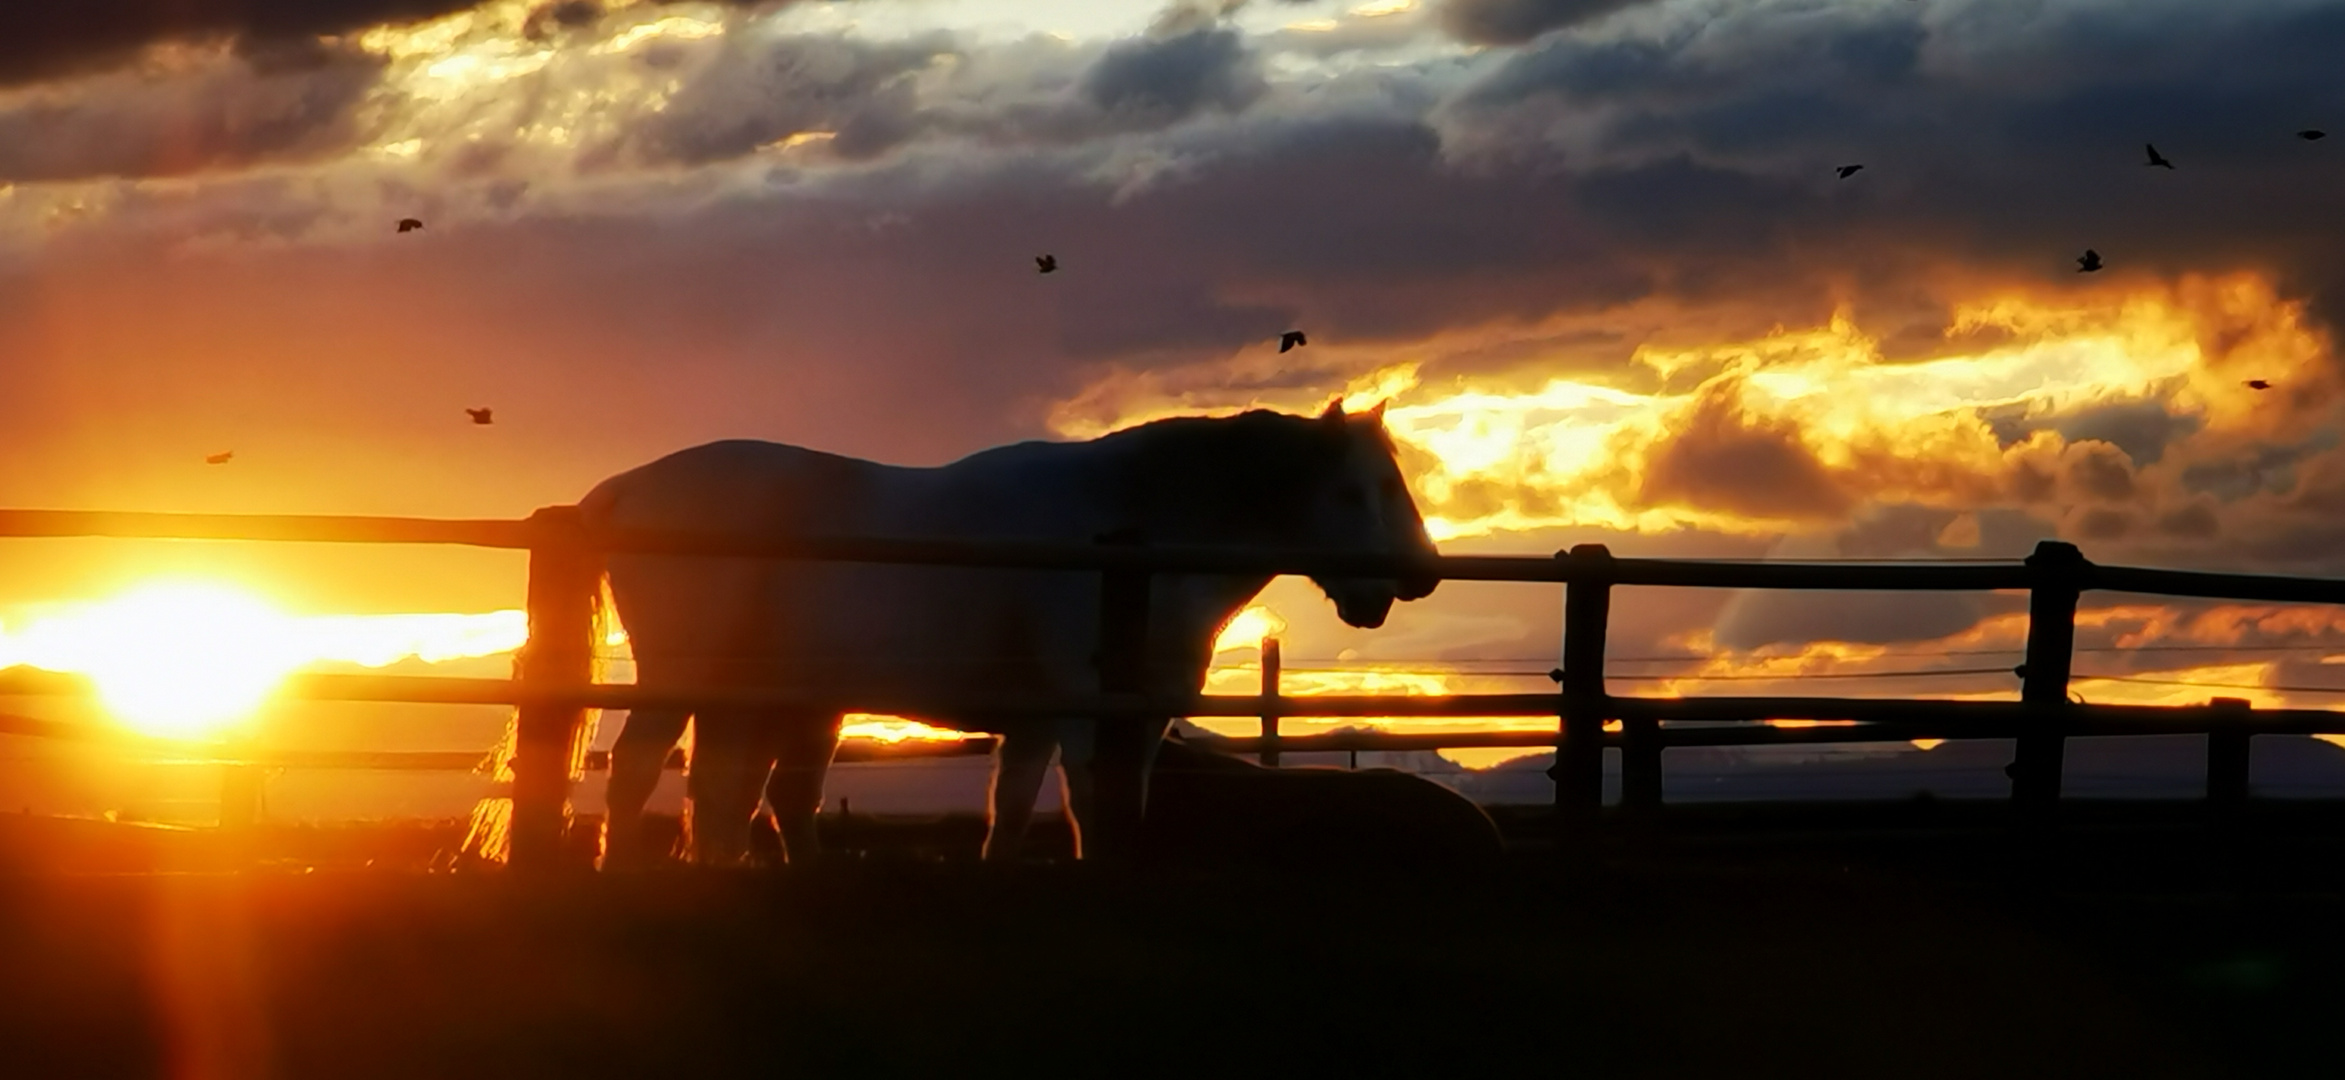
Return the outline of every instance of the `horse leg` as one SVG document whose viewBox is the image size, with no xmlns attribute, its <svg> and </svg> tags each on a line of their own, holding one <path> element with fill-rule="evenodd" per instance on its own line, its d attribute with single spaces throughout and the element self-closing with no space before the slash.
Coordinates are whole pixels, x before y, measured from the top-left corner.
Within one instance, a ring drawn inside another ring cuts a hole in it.
<svg viewBox="0 0 2345 1080">
<path fill-rule="evenodd" d="M 668 756 L 677 743 L 691 714 L 685 710 L 630 710 L 612 750 L 606 787 L 605 868 L 627 868 L 649 862 L 642 835 L 643 811 L 657 785 Z"/>
<path fill-rule="evenodd" d="M 1147 793 L 1148 773 L 1169 720 L 1115 718 L 1103 720 L 1070 721 L 1061 725 L 1061 770 L 1068 813 L 1076 831 L 1076 850 L 1078 859 L 1127 861 L 1134 856 L 1139 840 Z"/>
<path fill-rule="evenodd" d="M 773 812 L 787 862 L 799 864 L 811 862 L 821 854 L 816 823 L 823 800 L 824 782 L 837 746 L 842 717 L 836 715 L 796 714 L 778 719 L 771 727 L 769 746 L 773 749 L 774 769 L 765 784 L 765 797 Z"/>
<path fill-rule="evenodd" d="M 770 718 L 753 713 L 705 710 L 697 713 L 693 755 L 687 777 L 687 792 L 691 800 L 690 831 L 694 861 L 700 865 L 729 866 L 740 864 L 748 854 L 752 819 L 773 760 L 758 728 Z"/>
<path fill-rule="evenodd" d="M 981 858 L 990 862 L 1012 862 L 1017 859 L 1057 742 L 1038 729 L 999 735 L 988 795 L 988 829 Z"/>
</svg>

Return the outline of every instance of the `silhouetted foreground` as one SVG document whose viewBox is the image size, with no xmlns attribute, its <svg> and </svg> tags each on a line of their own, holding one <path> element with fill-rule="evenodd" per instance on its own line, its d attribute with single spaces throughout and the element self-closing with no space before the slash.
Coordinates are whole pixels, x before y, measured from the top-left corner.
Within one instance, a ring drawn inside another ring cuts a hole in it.
<svg viewBox="0 0 2345 1080">
<path fill-rule="evenodd" d="M 2098 809 L 2046 850 L 2015 847 L 1993 807 L 1876 807 L 1882 830 L 1819 829 L 1866 817 L 1853 806 L 1682 813 L 1646 842 L 1613 841 L 1572 870 L 1527 851 L 1485 871 L 1261 871 L 924 862 L 875 841 L 890 825 L 864 821 L 864 857 L 787 871 L 545 878 L 356 871 L 0 876 L 0 1038 L 6 1075 L 621 1076 L 771 1073 L 796 1060 L 792 1075 L 936 1075 L 1016 1068 L 1018 1075 L 1229 1075 L 1304 1068 L 1384 1075 L 2266 1076 L 2326 1061 L 2345 951 L 2333 929 L 2345 868 L 2335 810 L 2276 807 L 2238 834 L 2208 830 L 2180 807 Z M 903 827 L 939 838 L 975 823 Z M 19 854 L 29 822 L 0 822 Z M 415 831 L 389 845 L 411 854 L 427 846 Z"/>
</svg>

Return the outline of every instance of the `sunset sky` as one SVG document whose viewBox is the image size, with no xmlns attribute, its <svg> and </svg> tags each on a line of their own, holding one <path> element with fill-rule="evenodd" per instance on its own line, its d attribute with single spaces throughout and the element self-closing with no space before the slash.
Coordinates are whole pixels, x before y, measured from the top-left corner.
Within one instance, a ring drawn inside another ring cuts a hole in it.
<svg viewBox="0 0 2345 1080">
<path fill-rule="evenodd" d="M 2298 0 L 1392 0 L 1377 3 L 946 0 L 768 3 L 410 0 L 56 0 L 11 14 L 0 67 L 0 506 L 512 517 L 573 499 L 610 473 L 712 438 L 760 437 L 897 463 L 932 464 L 1012 439 L 1083 437 L 1166 413 L 1386 400 L 1421 503 L 1448 551 L 1546 552 L 1590 540 L 1636 556 L 2010 557 L 2057 537 L 2106 562 L 2345 575 L 2345 459 L 2335 338 L 2345 296 L 2345 3 Z M 241 583 L 311 614 L 487 612 L 519 606 L 522 560 L 506 554 L 13 540 L 0 553 L 0 625 L 166 573 Z M 1664 594 L 1616 601 L 1615 655 L 1727 655 L 1651 673 L 2007 667 L 2016 657 L 1877 655 L 2016 647 L 2021 598 Z M 2345 685 L 2345 613 L 2093 598 L 2079 644 L 2192 648 L 2083 654 L 2078 669 L 2254 685 Z M 1282 582 L 1265 601 L 1290 624 L 1289 656 L 1421 660 L 1548 655 L 1557 629 L 1552 590 L 1452 584 L 1373 634 L 1343 630 L 1308 588 Z M 2010 693 L 2013 678 L 1873 683 L 1879 693 Z M 2202 700 L 2208 691 L 2103 683 L 2095 699 Z M 1275 338 L 1296 327 L 1311 344 L 1281 356 Z M 1616 692 L 1718 689 L 1635 682 Z"/>
</svg>

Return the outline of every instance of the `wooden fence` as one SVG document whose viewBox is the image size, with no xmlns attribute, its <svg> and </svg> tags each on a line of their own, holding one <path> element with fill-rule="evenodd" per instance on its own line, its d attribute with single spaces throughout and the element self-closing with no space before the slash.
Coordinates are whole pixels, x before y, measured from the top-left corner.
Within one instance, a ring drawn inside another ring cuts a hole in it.
<svg viewBox="0 0 2345 1080">
<path fill-rule="evenodd" d="M 1668 747 L 2002 737 L 2016 739 L 2012 794 L 2027 822 L 2047 823 L 2059 801 L 2064 739 L 2082 735 L 2207 734 L 2210 802 L 2228 809 L 2247 797 L 2248 741 L 2255 734 L 2345 734 L 2345 712 L 2252 708 L 2242 699 L 2217 699 L 2201 706 L 2129 706 L 2071 702 L 2068 692 L 2076 606 L 2084 590 L 2281 602 L 2345 603 L 2345 581 L 2098 566 L 2069 544 L 2046 541 L 2024 562 L 1968 564 L 1832 564 L 1615 558 L 1602 545 L 1583 545 L 1553 557 L 1457 555 L 1404 558 L 1333 552 L 818 537 L 779 539 L 626 530 L 589 534 L 575 507 L 549 507 L 523 520 L 466 521 L 285 515 L 202 515 L 0 510 L 0 537 L 104 537 L 445 544 L 528 550 L 528 637 L 512 680 L 315 674 L 294 677 L 282 691 L 293 699 L 516 706 L 519 715 L 514 788 L 514 863 L 525 867 L 558 861 L 570 783 L 568 750 L 587 709 L 652 705 L 831 706 L 801 693 L 723 688 L 659 689 L 591 681 L 597 553 L 622 552 L 1080 571 L 1103 574 L 1101 693 L 1076 697 L 965 695 L 949 700 L 855 700 L 856 711 L 917 715 L 1082 713 L 1110 717 L 1260 717 L 1262 737 L 1208 739 L 1210 745 L 1275 761 L 1281 752 L 1553 746 L 1556 807 L 1565 838 L 1588 836 L 1601 820 L 1602 748 L 1621 749 L 1623 813 L 1647 815 L 1661 804 L 1661 755 Z M 1266 649 L 1264 693 L 1155 699 L 1137 692 L 1153 573 L 1296 574 L 1550 583 L 1565 586 L 1564 635 L 1557 693 L 1292 697 L 1277 693 L 1278 653 Z M 1810 697 L 1634 697 L 1609 694 L 1603 666 L 1611 590 L 1617 586 L 1919 591 L 2023 590 L 2029 593 L 2029 626 L 2019 701 Z M 1309 736 L 1281 735 L 1278 719 L 1293 717 L 1557 717 L 1554 731 L 1447 733 L 1344 732 Z M 85 694 L 89 684 L 75 677 L 20 670 L 0 674 L 0 694 Z M 1853 721 L 1856 726 L 1789 728 L 1753 723 L 1768 720 Z M 284 763 L 362 762 L 370 755 L 280 757 Z M 1736 727 L 1665 726 L 1663 721 L 1741 721 Z"/>
</svg>

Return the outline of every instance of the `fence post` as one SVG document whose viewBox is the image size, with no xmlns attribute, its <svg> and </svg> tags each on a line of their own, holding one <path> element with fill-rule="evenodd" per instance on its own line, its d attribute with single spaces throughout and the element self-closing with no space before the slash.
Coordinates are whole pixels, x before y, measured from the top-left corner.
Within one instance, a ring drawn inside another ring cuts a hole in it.
<svg viewBox="0 0 2345 1080">
<path fill-rule="evenodd" d="M 2231 820 L 2245 805 L 2250 795 L 2250 774 L 2251 706 L 2249 700 L 2237 698 L 2214 698 L 2208 704 L 2216 714 L 2210 725 L 2207 746 L 2206 798 L 2210 808 L 2219 820 Z"/>
<path fill-rule="evenodd" d="M 257 767 L 245 761 L 232 761 L 220 765 L 220 805 L 217 821 L 218 827 L 224 834 L 249 830 L 257 824 L 261 778 Z M 232 753 L 245 754 L 245 748 L 240 745 L 231 748 Z"/>
<path fill-rule="evenodd" d="M 1281 758 L 1278 742 L 1280 735 L 1281 718 L 1279 714 L 1282 664 L 1282 648 L 1279 639 L 1265 636 L 1260 645 L 1261 672 L 1260 677 L 1260 693 L 1268 707 L 1260 719 L 1262 740 L 1258 754 L 1259 763 L 1264 767 L 1275 768 L 1279 766 Z"/>
<path fill-rule="evenodd" d="M 528 637 L 520 656 L 518 677 L 525 692 L 572 691 L 590 684 L 592 676 L 593 610 L 600 582 L 578 510 L 568 506 L 543 508 L 533 513 L 527 600 Z M 538 700 L 518 708 L 511 819 L 511 865 L 518 870 L 544 869 L 562 862 L 574 754 L 584 726 L 585 708 Z"/>
<path fill-rule="evenodd" d="M 1100 719 L 1095 754 L 1094 836 L 1078 836 L 1082 857 L 1123 857 L 1137 840 L 1145 804 L 1147 775 L 1135 765 L 1152 759 L 1148 741 L 1159 734 L 1154 717 L 1118 716 Z M 1144 570 L 1108 570 L 1102 576 L 1098 664 L 1101 691 L 1106 694 L 1141 694 L 1147 691 L 1147 643 L 1150 614 L 1151 574 Z M 1127 529 L 1098 536 L 1099 544 L 1136 547 L 1143 542 L 1139 532 Z"/>
<path fill-rule="evenodd" d="M 1565 586 L 1563 667 L 1552 675 L 1560 683 L 1562 701 L 1557 754 L 1549 775 L 1554 780 L 1559 848 L 1590 838 L 1602 815 L 1602 728 L 1607 705 L 1603 671 L 1609 604 L 1611 554 L 1603 544 L 1582 544 L 1558 556 L 1572 561 L 1581 572 Z"/>
<path fill-rule="evenodd" d="M 2055 817 L 2061 789 L 2068 693 L 2075 633 L 2074 619 L 2080 593 L 2092 566 L 2073 544 L 2043 540 L 2025 562 L 2036 576 L 2030 591 L 2028 635 L 2022 669 L 2022 701 L 2030 707 L 2027 724 L 2017 741 L 2014 760 L 2006 770 L 2022 820 L 2035 825 L 2049 824 Z"/>
</svg>

